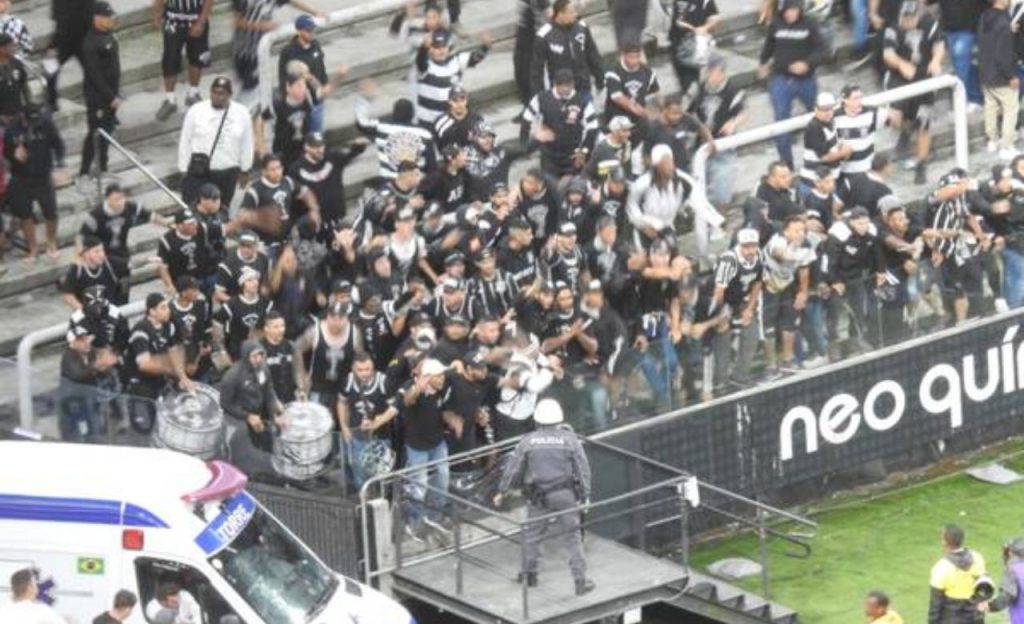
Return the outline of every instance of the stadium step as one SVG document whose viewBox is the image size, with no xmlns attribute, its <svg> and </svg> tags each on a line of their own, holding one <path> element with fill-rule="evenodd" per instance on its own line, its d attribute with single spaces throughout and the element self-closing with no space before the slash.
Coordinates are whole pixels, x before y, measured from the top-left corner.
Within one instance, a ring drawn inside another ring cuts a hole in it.
<svg viewBox="0 0 1024 624">
<path fill-rule="evenodd" d="M 764 600 L 763 598 L 720 579 L 697 572 L 691 571 L 687 584 L 681 590 L 678 597 L 668 602 L 667 606 L 689 614 L 697 613 L 717 622 L 728 624 L 751 624 L 755 623 L 794 624 L 798 621 L 796 612 L 779 604 Z"/>
</svg>

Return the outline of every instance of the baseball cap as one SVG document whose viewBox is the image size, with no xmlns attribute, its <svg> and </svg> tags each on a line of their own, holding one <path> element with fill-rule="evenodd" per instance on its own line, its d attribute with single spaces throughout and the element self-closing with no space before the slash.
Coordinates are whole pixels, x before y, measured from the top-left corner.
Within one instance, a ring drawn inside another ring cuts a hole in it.
<svg viewBox="0 0 1024 624">
<path fill-rule="evenodd" d="M 587 284 L 583 292 L 603 292 L 603 287 L 601 281 L 598 279 L 591 279 Z"/>
<path fill-rule="evenodd" d="M 175 224 L 180 224 L 185 223 L 189 221 L 195 221 L 195 216 L 193 212 L 189 209 L 182 209 L 175 214 L 174 219 Z"/>
<path fill-rule="evenodd" d="M 327 310 L 327 316 L 339 316 L 346 317 L 349 315 L 351 307 L 347 302 L 336 301 L 331 304 Z"/>
<path fill-rule="evenodd" d="M 467 353 L 464 359 L 464 362 L 467 367 L 474 368 L 486 368 L 487 364 L 484 352 L 478 349 L 474 349 Z"/>
<path fill-rule="evenodd" d="M 674 154 L 670 146 L 666 144 L 659 144 L 654 146 L 651 152 L 651 162 L 656 164 L 667 158 L 674 158 Z"/>
<path fill-rule="evenodd" d="M 75 339 L 83 337 L 88 337 L 92 338 L 93 336 L 86 327 L 79 325 L 75 325 L 69 330 L 68 335 L 69 343 Z"/>
<path fill-rule="evenodd" d="M 556 71 L 553 78 L 553 84 L 558 85 L 575 84 L 575 79 L 571 70 L 563 68 Z"/>
<path fill-rule="evenodd" d="M 242 285 L 246 282 L 253 279 L 260 280 L 261 276 L 259 272 L 249 267 L 244 267 L 240 272 L 238 279 L 238 284 Z"/>
<path fill-rule="evenodd" d="M 515 216 L 508 219 L 506 223 L 507 227 L 511 230 L 523 230 L 532 229 L 531 224 L 523 217 L 519 216 Z"/>
<path fill-rule="evenodd" d="M 478 136 L 483 136 L 488 135 L 494 137 L 496 136 L 496 132 L 491 124 L 485 121 L 481 121 L 476 128 L 476 132 Z"/>
<path fill-rule="evenodd" d="M 396 218 L 397 221 L 407 221 L 415 219 L 416 215 L 414 209 L 410 206 L 405 206 L 397 213 Z"/>
<path fill-rule="evenodd" d="M 457 263 L 465 263 L 465 255 L 460 251 L 454 251 L 446 256 L 444 262 L 445 266 Z"/>
<path fill-rule="evenodd" d="M 435 47 L 448 46 L 450 42 L 451 36 L 450 32 L 446 29 L 440 28 L 433 32 L 431 39 L 431 45 Z"/>
<path fill-rule="evenodd" d="M 480 263 L 494 258 L 494 253 L 492 249 L 488 248 L 484 248 L 477 253 L 474 259 L 475 263 Z"/>
<path fill-rule="evenodd" d="M 452 277 L 448 277 L 441 281 L 441 288 L 446 292 L 455 292 L 461 290 L 462 286 L 461 281 Z"/>
<path fill-rule="evenodd" d="M 244 230 L 246 231 L 241 232 L 238 238 L 239 245 L 243 245 L 250 246 L 258 244 L 258 238 L 255 233 L 249 230 Z"/>
<path fill-rule="evenodd" d="M 161 293 L 150 293 L 145 300 L 145 309 L 148 311 L 158 306 L 163 303 L 167 300 L 166 296 Z"/>
<path fill-rule="evenodd" d="M 554 292 L 556 289 L 556 284 L 550 281 L 544 281 L 540 286 L 540 292 Z"/>
<path fill-rule="evenodd" d="M 344 278 L 338 278 L 333 281 L 332 286 L 332 292 L 348 292 L 352 290 L 352 283 L 348 280 Z"/>
<path fill-rule="evenodd" d="M 468 326 L 470 321 L 463 315 L 459 314 L 453 314 L 448 317 L 445 321 L 445 325 L 461 325 Z"/>
<path fill-rule="evenodd" d="M 894 195 L 890 194 L 879 199 L 877 203 L 877 207 L 882 216 L 888 216 L 888 214 L 894 210 L 904 208 L 903 203 Z"/>
<path fill-rule="evenodd" d="M 573 222 L 565 222 L 560 225 L 559 229 L 559 233 L 566 236 L 577 235 L 577 228 Z"/>
<path fill-rule="evenodd" d="M 448 97 L 448 101 L 462 99 L 466 99 L 468 95 L 467 91 L 461 86 L 456 85 L 452 87 L 449 92 Z"/>
<path fill-rule="evenodd" d="M 862 206 L 854 206 L 849 212 L 849 219 L 853 220 L 854 219 L 866 218 L 870 217 L 870 214 L 866 208 Z"/>
<path fill-rule="evenodd" d="M 97 236 L 93 234 L 83 234 L 81 240 L 82 246 L 84 250 L 88 250 L 98 246 L 103 246 L 102 240 Z"/>
<path fill-rule="evenodd" d="M 760 238 L 758 231 L 752 228 L 742 228 L 737 234 L 737 241 L 739 245 L 752 244 L 759 244 Z"/>
<path fill-rule="evenodd" d="M 305 137 L 304 145 L 311 146 L 322 146 L 326 143 L 323 134 L 320 132 L 309 132 Z"/>
<path fill-rule="evenodd" d="M 491 196 L 501 193 L 508 193 L 508 188 L 506 183 L 500 180 L 493 183 L 491 187 L 490 194 Z"/>
<path fill-rule="evenodd" d="M 111 17 L 117 14 L 109 2 L 107 2 L 102 0 L 94 3 L 93 14 L 102 16 Z"/>
<path fill-rule="evenodd" d="M 430 376 L 442 374 L 447 370 L 444 364 L 443 364 L 438 360 L 434 358 L 427 358 L 420 364 L 420 374 L 423 375 L 431 375 Z"/>
<path fill-rule="evenodd" d="M 714 68 L 722 68 L 726 67 L 727 61 L 724 55 L 718 53 L 712 52 L 708 57 L 707 66 L 709 69 Z"/>
<path fill-rule="evenodd" d="M 785 10 L 794 8 L 803 9 L 804 5 L 803 0 L 784 0 L 783 3 L 782 9 Z"/>
<path fill-rule="evenodd" d="M 837 102 L 835 96 L 829 92 L 820 92 L 816 99 L 816 108 L 835 108 Z"/>
<path fill-rule="evenodd" d="M 967 177 L 967 173 L 962 169 L 956 166 L 940 178 L 938 185 L 940 188 L 957 184 L 961 182 Z"/>
<path fill-rule="evenodd" d="M 217 89 L 221 89 L 225 90 L 230 93 L 234 92 L 233 91 L 233 86 L 232 81 L 228 78 L 224 76 L 217 76 L 213 81 L 211 85 L 211 91 Z"/>
<path fill-rule="evenodd" d="M 610 131 L 631 130 L 634 126 L 633 122 L 628 117 L 620 115 L 621 116 L 616 116 L 611 119 L 608 125 Z"/>
<path fill-rule="evenodd" d="M 315 20 L 311 15 L 306 14 L 302 14 L 295 19 L 294 26 L 296 30 L 311 31 L 315 31 L 317 27 Z"/>
<path fill-rule="evenodd" d="M 213 183 L 208 182 L 201 185 L 198 192 L 200 199 L 220 199 L 221 195 L 219 188 Z"/>
<path fill-rule="evenodd" d="M 441 153 L 444 160 L 449 161 L 457 157 L 461 153 L 462 149 L 460 145 L 456 144 L 449 144 L 443 148 Z"/>
</svg>

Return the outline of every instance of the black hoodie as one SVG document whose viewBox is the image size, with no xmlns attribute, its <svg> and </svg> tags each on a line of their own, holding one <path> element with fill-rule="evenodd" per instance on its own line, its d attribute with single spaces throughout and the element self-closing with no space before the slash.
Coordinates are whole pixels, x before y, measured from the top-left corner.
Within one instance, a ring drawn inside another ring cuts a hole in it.
<svg viewBox="0 0 1024 624">
<path fill-rule="evenodd" d="M 990 8 L 982 15 L 978 30 L 979 62 L 979 79 L 982 85 L 989 87 L 1006 87 L 1010 80 L 1017 77 L 1014 44 L 1009 12 L 1003 9 Z"/>
</svg>

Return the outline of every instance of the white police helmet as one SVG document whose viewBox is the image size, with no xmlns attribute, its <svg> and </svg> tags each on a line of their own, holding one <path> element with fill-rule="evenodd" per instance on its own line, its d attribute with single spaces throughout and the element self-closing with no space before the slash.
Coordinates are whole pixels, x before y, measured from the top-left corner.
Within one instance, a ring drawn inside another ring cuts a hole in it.
<svg viewBox="0 0 1024 624">
<path fill-rule="evenodd" d="M 537 404 L 534 413 L 534 420 L 537 425 L 556 425 L 563 422 L 564 418 L 562 409 L 558 402 L 553 399 L 548 398 L 540 400 Z"/>
</svg>

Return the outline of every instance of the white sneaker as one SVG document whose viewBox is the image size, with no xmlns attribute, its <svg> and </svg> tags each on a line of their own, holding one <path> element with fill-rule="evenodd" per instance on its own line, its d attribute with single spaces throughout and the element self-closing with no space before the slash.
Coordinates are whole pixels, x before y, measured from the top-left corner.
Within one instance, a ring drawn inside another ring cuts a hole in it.
<svg viewBox="0 0 1024 624">
<path fill-rule="evenodd" d="M 998 152 L 999 148 L 999 144 L 995 141 L 989 140 L 986 146 L 986 152 L 990 154 L 994 154 Z"/>
<path fill-rule="evenodd" d="M 994 299 L 994 304 L 995 310 L 999 313 L 1003 313 L 1009 310 L 1008 304 L 1005 298 L 999 297 Z"/>
<path fill-rule="evenodd" d="M 998 155 L 999 159 L 1006 161 L 1010 161 L 1014 159 L 1019 153 L 1016 149 L 1012 148 L 1003 148 L 999 150 Z"/>
<path fill-rule="evenodd" d="M 966 109 L 967 113 L 970 114 L 979 113 L 983 111 L 984 109 L 983 105 L 973 102 L 968 102 Z"/>
<path fill-rule="evenodd" d="M 828 357 L 821 355 L 815 357 L 803 360 L 803 369 L 812 369 L 820 367 L 825 365 L 829 362 Z"/>
</svg>

